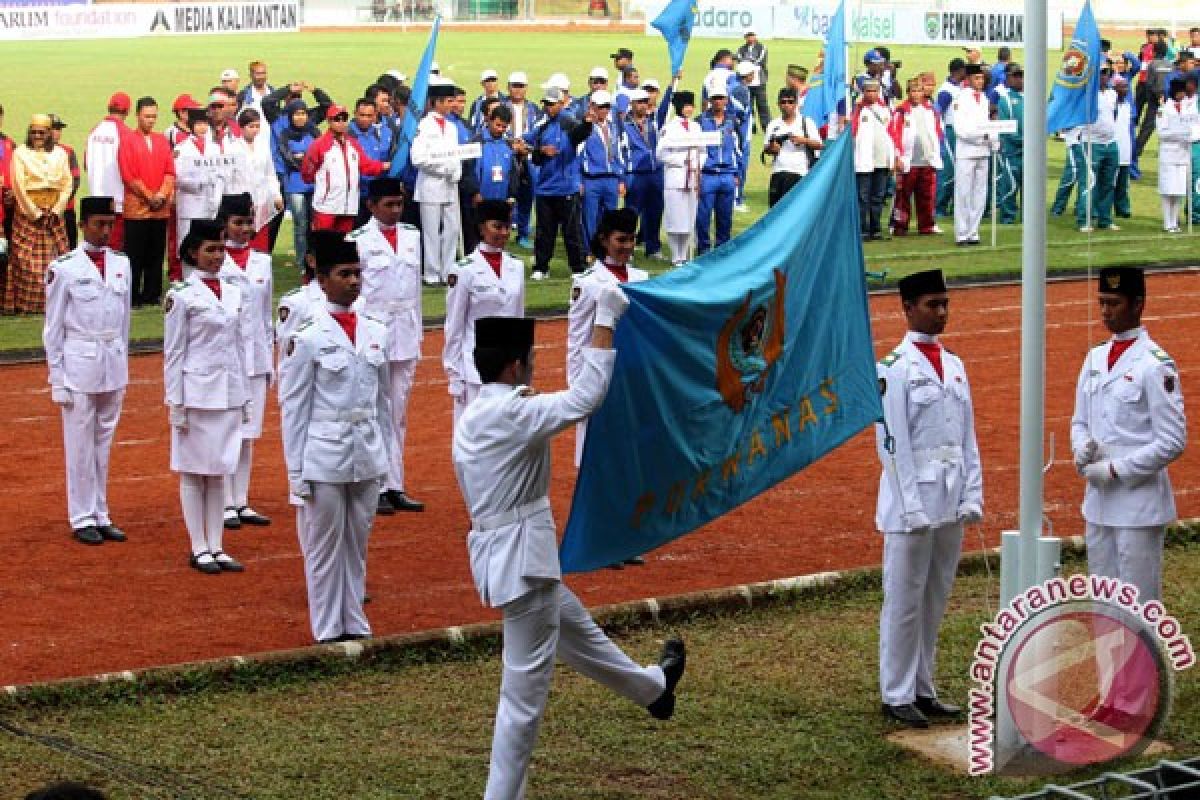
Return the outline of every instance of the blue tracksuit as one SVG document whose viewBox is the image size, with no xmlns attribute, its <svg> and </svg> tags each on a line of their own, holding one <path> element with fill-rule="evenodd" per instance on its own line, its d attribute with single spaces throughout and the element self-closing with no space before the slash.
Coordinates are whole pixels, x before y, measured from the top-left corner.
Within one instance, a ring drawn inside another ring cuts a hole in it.
<svg viewBox="0 0 1200 800">
<path fill-rule="evenodd" d="M 480 142 L 482 147 L 481 157 L 475 160 L 475 174 L 480 194 L 484 200 L 498 200 L 505 201 L 515 199 L 517 194 L 517 178 L 516 161 L 511 145 L 506 137 L 496 137 L 486 131 L 473 139 Z"/>
<path fill-rule="evenodd" d="M 535 153 L 532 157 L 538 168 L 534 187 L 535 195 L 552 196 L 564 196 L 578 194 L 581 187 L 581 179 L 576 148 L 578 144 L 591 131 L 591 123 L 581 123 L 566 111 L 562 111 L 553 118 L 545 115 L 535 123 L 533 129 L 525 135 L 525 140 Z M 556 155 L 550 158 L 540 154 L 540 148 L 552 144 L 557 150 Z"/>
<path fill-rule="evenodd" d="M 518 166 L 515 221 L 518 239 L 527 239 L 530 234 L 530 226 L 532 215 L 537 168 L 530 157 Z M 541 116 L 540 107 L 527 99 L 524 103 L 525 129 L 520 131 L 510 130 L 511 135 L 524 137 L 524 134 L 531 130 Z M 511 108 L 513 104 L 511 99 L 505 102 Z"/>
<path fill-rule="evenodd" d="M 393 135 L 389 125 L 377 123 L 372 125 L 365 131 L 361 130 L 355 122 L 351 122 L 347 131 L 348 135 L 357 141 L 367 156 L 378 161 L 389 161 L 393 142 Z M 370 182 L 375 181 L 375 176 L 361 175 L 360 180 L 360 194 L 362 198 L 366 197 Z"/>
<path fill-rule="evenodd" d="M 752 100 L 748 87 L 739 80 L 731 84 L 729 109 L 733 112 L 736 124 L 739 148 L 742 153 L 748 153 L 751 149 L 750 137 L 753 118 Z M 744 201 L 744 191 L 749 163 L 749 158 L 742 158 L 739 174 L 739 181 L 736 193 L 736 203 L 740 206 Z"/>
<path fill-rule="evenodd" d="M 603 211 L 616 209 L 620 203 L 619 186 L 624 184 L 628 170 L 628 153 L 623 134 L 623 127 L 610 118 L 602 124 L 607 132 L 607 146 L 601 130 L 601 124 L 595 124 L 589 136 L 583 141 L 579 161 L 583 179 L 583 207 L 582 220 L 585 247 L 590 243 Z"/>
<path fill-rule="evenodd" d="M 722 145 L 707 147 L 707 159 L 702 171 L 696 223 L 697 254 L 703 254 L 711 248 L 710 226 L 715 213 L 716 225 L 715 245 L 719 247 L 730 239 L 737 178 L 741 169 L 743 154 L 739 148 L 735 120 L 728 111 L 720 124 L 707 112 L 700 117 L 701 129 L 705 131 L 722 131 Z"/>
<path fill-rule="evenodd" d="M 629 154 L 629 175 L 627 181 L 626 206 L 635 210 L 639 216 L 639 241 L 644 244 L 646 256 L 651 256 L 661 251 L 660 231 L 664 208 L 663 189 L 663 169 L 656 156 L 658 140 L 658 129 L 653 119 L 647 118 L 642 129 L 630 118 L 623 121 L 624 132 Z"/>
</svg>

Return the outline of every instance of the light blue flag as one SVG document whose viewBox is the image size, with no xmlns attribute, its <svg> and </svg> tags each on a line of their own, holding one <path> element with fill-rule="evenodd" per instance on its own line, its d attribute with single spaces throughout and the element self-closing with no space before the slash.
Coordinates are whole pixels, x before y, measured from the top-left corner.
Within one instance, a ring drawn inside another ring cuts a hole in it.
<svg viewBox="0 0 1200 800">
<path fill-rule="evenodd" d="M 820 126 L 825 126 L 830 116 L 836 112 L 839 104 L 843 102 L 846 94 L 847 75 L 844 2 L 842 1 L 830 21 L 824 44 L 824 58 L 822 71 L 811 76 L 809 83 L 810 88 L 804 100 L 803 115 L 812 119 Z"/>
<path fill-rule="evenodd" d="M 844 133 L 825 151 L 811 173 L 745 233 L 690 264 L 647 282 L 624 285 L 631 304 L 615 333 L 616 363 L 607 399 L 588 423 L 585 450 L 561 553 L 563 569 L 574 573 L 603 567 L 665 544 L 724 514 L 809 465 L 882 416 L 871 335 L 855 187 L 852 137 Z"/>
<path fill-rule="evenodd" d="M 666 41 L 671 64 L 671 76 L 677 74 L 682 66 L 691 36 L 697 9 L 694 0 L 670 0 L 666 7 L 651 23 L 652 27 L 660 31 Z"/>
<path fill-rule="evenodd" d="M 416 135 L 418 125 L 425 109 L 430 75 L 430 69 L 433 64 L 440 25 L 440 14 L 434 20 L 426 47 L 421 57 L 411 91 L 406 113 L 402 122 L 402 136 L 394 154 L 388 173 L 389 177 L 399 178 L 408 162 L 410 146 Z"/>
<path fill-rule="evenodd" d="M 1101 65 L 1101 38 L 1091 7 L 1090 0 L 1086 1 L 1077 22 L 1070 46 L 1064 51 L 1061 65 L 1055 77 L 1047 111 L 1047 134 L 1094 122 L 1098 115 L 1099 72 Z"/>
</svg>

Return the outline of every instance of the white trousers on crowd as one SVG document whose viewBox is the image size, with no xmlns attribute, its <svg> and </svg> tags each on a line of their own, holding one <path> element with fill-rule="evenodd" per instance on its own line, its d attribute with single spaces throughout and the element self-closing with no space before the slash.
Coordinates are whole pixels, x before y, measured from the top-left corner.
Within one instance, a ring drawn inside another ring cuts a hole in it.
<svg viewBox="0 0 1200 800">
<path fill-rule="evenodd" d="M 446 203 L 421 202 L 419 206 L 423 251 L 424 277 L 427 281 L 434 279 L 444 282 L 449 270 L 455 263 L 457 248 L 459 243 L 461 222 L 458 201 Z"/>
<path fill-rule="evenodd" d="M 464 388 L 462 395 L 454 397 L 453 406 L 453 420 L 456 425 L 458 420 L 465 409 L 478 397 L 482 385 L 466 382 Z"/>
<path fill-rule="evenodd" d="M 963 524 L 954 523 L 933 528 L 927 533 L 889 533 L 884 535 L 883 584 L 884 597 L 880 623 L 880 683 L 883 702 L 889 705 L 902 705 L 913 703 L 917 697 L 936 698 L 935 677 L 937 637 L 958 565 L 963 535 Z"/>
<path fill-rule="evenodd" d="M 1163 526 L 1133 527 L 1121 527 L 1103 526 L 1087 523 L 1085 533 L 1088 564 L 1088 571 L 1092 574 L 1117 578 L 1126 583 L 1136 586 L 1139 591 L 1139 603 L 1143 604 L 1150 600 L 1162 600 L 1162 561 L 1165 532 Z"/>
<path fill-rule="evenodd" d="M 956 158 L 954 170 L 954 221 L 956 241 L 978 240 L 980 226 L 985 210 L 988 193 L 988 175 L 990 159 L 986 157 Z"/>
<path fill-rule="evenodd" d="M 380 480 L 374 479 L 350 483 L 311 482 L 311 493 L 297 517 L 301 550 L 303 555 L 313 637 L 318 641 L 335 638 L 344 634 L 370 635 L 370 627 L 363 610 L 368 538 L 378 503 Z"/>
<path fill-rule="evenodd" d="M 639 667 L 607 637 L 573 593 L 560 582 L 551 582 L 503 606 L 503 671 L 485 800 L 521 800 L 525 794 L 526 772 L 536 740 L 549 689 L 556 655 L 570 667 L 642 707 L 653 703 L 665 689 L 666 682 L 661 666 Z"/>
<path fill-rule="evenodd" d="M 393 429 L 395 436 L 395 446 L 384 489 L 404 491 L 405 487 L 404 460 L 404 448 L 406 437 L 408 404 L 417 366 L 417 359 L 390 362 L 390 393 Z"/>
<path fill-rule="evenodd" d="M 112 392 L 96 393 L 72 392 L 73 405 L 61 408 L 66 466 L 68 515 L 72 529 L 111 524 L 106 495 L 111 445 L 119 419 L 125 391 L 121 389 Z"/>
</svg>

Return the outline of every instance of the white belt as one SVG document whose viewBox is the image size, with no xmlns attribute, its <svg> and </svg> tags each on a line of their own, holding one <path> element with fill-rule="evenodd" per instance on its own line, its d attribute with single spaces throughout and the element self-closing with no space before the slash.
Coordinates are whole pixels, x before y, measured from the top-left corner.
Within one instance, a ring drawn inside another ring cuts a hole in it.
<svg viewBox="0 0 1200 800">
<path fill-rule="evenodd" d="M 473 529 L 477 531 L 495 530 L 500 528 L 534 516 L 551 508 L 549 498 L 544 496 L 538 499 L 522 505 L 510 510 L 472 519 Z"/>
<path fill-rule="evenodd" d="M 103 331 L 87 333 L 71 331 L 66 334 L 65 339 L 69 341 L 73 340 L 77 341 L 108 342 L 115 341 L 122 338 L 120 331 Z"/>
<path fill-rule="evenodd" d="M 379 313 L 392 314 L 412 309 L 416 304 L 411 300 L 376 302 L 368 304 L 365 309 L 368 314 L 374 312 Z"/>
<path fill-rule="evenodd" d="M 315 410 L 312 415 L 313 421 L 332 421 L 357 423 L 376 419 L 376 410 L 372 408 L 363 408 L 361 409 L 323 410 Z"/>
<path fill-rule="evenodd" d="M 942 446 L 938 447 L 913 451 L 914 459 L 918 466 L 927 463 L 940 463 L 950 465 L 955 465 L 963 463 L 963 451 L 961 446 Z"/>
</svg>

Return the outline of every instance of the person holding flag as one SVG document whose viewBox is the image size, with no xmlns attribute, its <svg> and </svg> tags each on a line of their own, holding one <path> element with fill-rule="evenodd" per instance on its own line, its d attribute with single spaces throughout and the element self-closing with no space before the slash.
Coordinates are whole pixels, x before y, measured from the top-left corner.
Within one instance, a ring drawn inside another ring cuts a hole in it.
<svg viewBox="0 0 1200 800">
<path fill-rule="evenodd" d="M 691 257 L 692 239 L 696 224 L 701 172 L 707 155 L 707 148 L 687 143 L 687 138 L 699 131 L 699 124 L 692 120 L 695 109 L 695 94 L 690 91 L 679 91 L 671 98 L 677 116 L 664 127 L 656 148 L 657 155 L 664 168 L 663 185 L 664 210 L 663 221 L 674 266 L 680 266 Z"/>
</svg>

